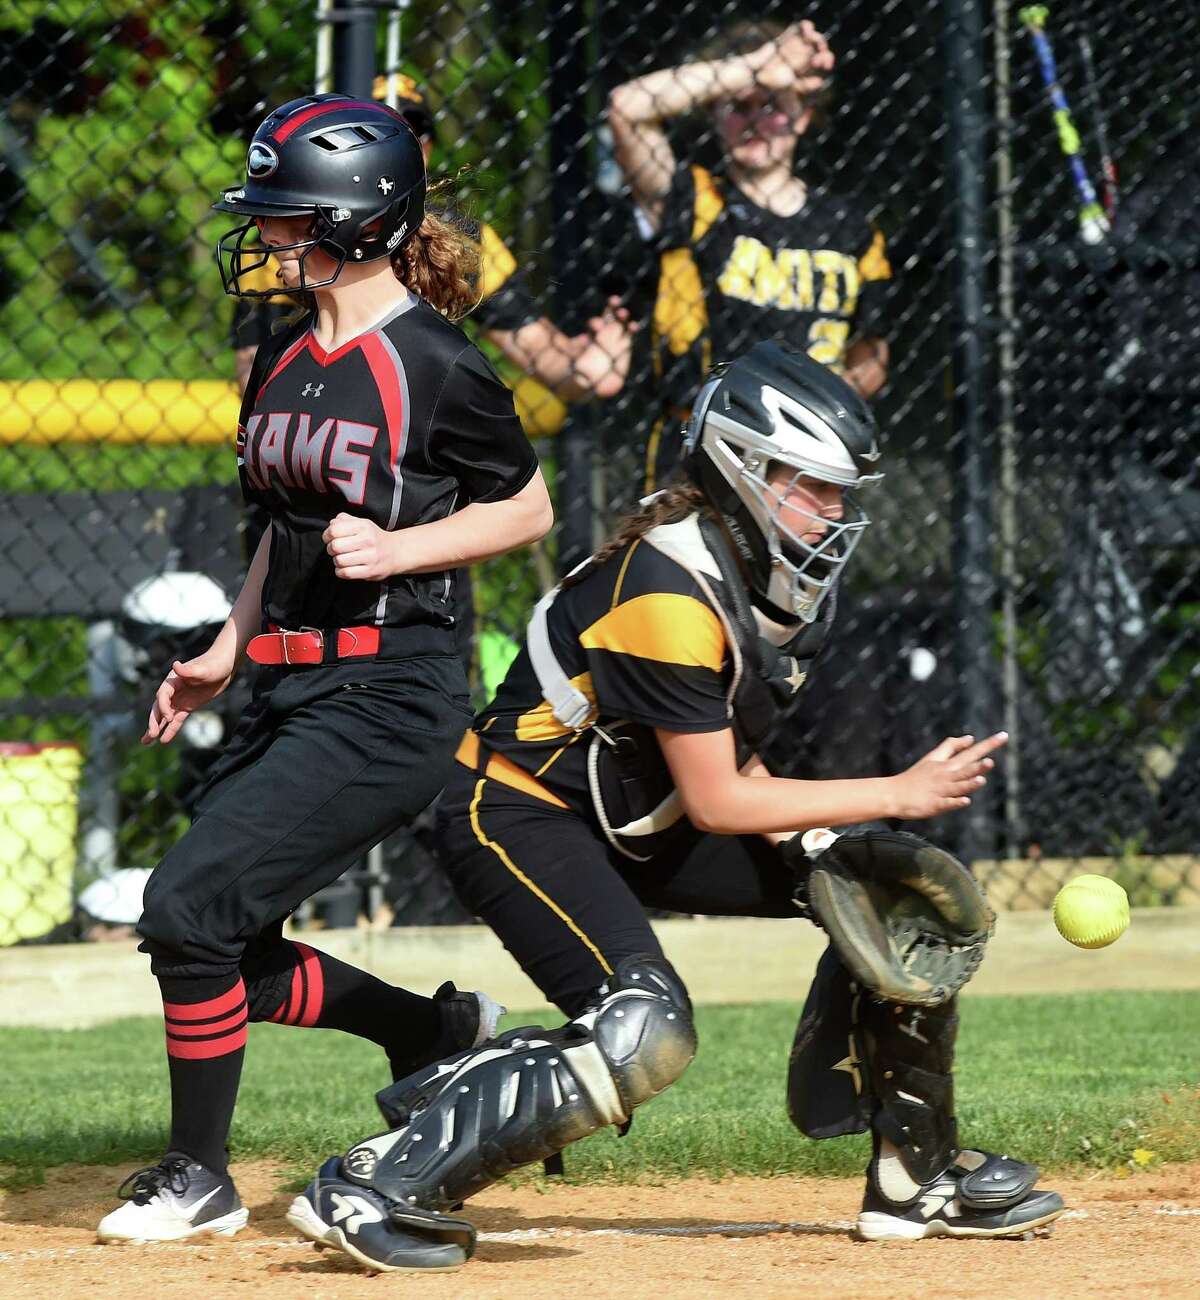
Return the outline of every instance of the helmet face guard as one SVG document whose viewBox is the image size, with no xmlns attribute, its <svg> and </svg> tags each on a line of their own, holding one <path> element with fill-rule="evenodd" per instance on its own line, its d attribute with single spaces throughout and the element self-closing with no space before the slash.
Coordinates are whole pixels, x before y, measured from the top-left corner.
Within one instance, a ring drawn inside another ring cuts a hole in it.
<svg viewBox="0 0 1200 1300">
<path fill-rule="evenodd" d="M 216 246 L 216 258 L 225 294 L 251 298 L 271 298 L 282 292 L 305 292 L 335 283 L 347 260 L 347 250 L 330 237 L 337 229 L 318 208 L 313 208 L 314 233 L 309 239 L 291 244 L 269 246 L 262 243 L 259 224 L 263 218 L 255 217 L 221 236 Z M 301 252 L 297 260 L 300 277 L 299 285 L 289 286 L 281 281 L 278 287 L 263 289 L 244 288 L 240 281 L 270 265 L 278 253 L 297 251 Z M 309 256 L 317 248 L 334 259 L 336 264 L 332 273 L 322 278 L 308 277 L 306 263 Z"/>
<path fill-rule="evenodd" d="M 769 481 L 769 465 L 754 453 L 742 461 L 738 474 L 749 490 L 737 494 L 746 502 L 747 510 L 760 526 L 771 568 L 764 596 L 769 603 L 807 623 L 815 619 L 824 599 L 834 586 L 870 521 L 858 503 L 846 494 L 853 489 L 843 489 L 841 520 L 808 511 L 787 499 L 803 480 L 815 477 L 805 469 L 798 469 L 783 483 Z M 803 533 L 821 531 L 820 539 L 806 542 Z M 799 524 L 803 532 L 796 532 L 793 524 Z"/>
<path fill-rule="evenodd" d="M 735 362 L 718 368 L 697 397 L 686 435 L 689 464 L 711 504 L 717 509 L 742 557 L 753 593 L 788 618 L 813 622 L 870 522 L 850 494 L 860 485 L 882 478 L 874 467 L 879 455 L 875 422 L 864 402 L 841 378 L 804 355 L 763 342 Z M 837 519 L 804 510 L 790 497 L 805 479 L 834 484 L 842 490 L 842 517 Z M 771 471 L 777 465 L 792 472 L 782 480 Z"/>
<path fill-rule="evenodd" d="M 248 152 L 246 179 L 239 187 L 225 191 L 213 208 L 249 219 L 221 236 L 215 250 L 225 292 L 238 296 L 271 297 L 280 293 L 311 290 L 332 284 L 348 262 L 369 262 L 389 257 L 415 234 L 423 219 L 426 181 L 421 147 L 401 114 L 385 106 L 334 93 L 297 99 L 273 111 L 257 130 Z M 267 266 L 274 252 L 299 252 L 300 284 L 262 289 L 243 287 L 242 279 Z M 311 222 L 305 239 L 271 248 L 263 243 L 257 226 L 261 219 L 306 218 Z M 336 264 L 331 274 L 309 275 L 308 258 L 317 247 Z"/>
</svg>

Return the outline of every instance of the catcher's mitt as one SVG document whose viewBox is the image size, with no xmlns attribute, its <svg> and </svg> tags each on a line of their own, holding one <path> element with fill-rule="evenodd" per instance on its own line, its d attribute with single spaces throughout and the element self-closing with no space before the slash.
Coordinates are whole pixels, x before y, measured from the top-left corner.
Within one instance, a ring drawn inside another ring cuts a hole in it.
<svg viewBox="0 0 1200 1300">
<path fill-rule="evenodd" d="M 828 932 L 832 945 L 855 980 L 884 1000 L 913 1005 L 935 1007 L 949 1000 L 971 978 L 982 959 L 995 919 L 980 886 L 956 858 L 913 833 L 888 831 L 871 831 L 837 836 L 825 849 L 809 854 L 813 864 L 807 881 L 807 903 L 815 920 Z"/>
</svg>

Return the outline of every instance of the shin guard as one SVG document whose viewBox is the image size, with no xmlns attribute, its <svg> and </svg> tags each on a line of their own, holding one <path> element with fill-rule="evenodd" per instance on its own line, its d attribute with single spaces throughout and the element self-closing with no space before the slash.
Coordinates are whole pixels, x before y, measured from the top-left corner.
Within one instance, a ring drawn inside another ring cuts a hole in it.
<svg viewBox="0 0 1200 1300">
<path fill-rule="evenodd" d="M 343 1176 L 396 1202 L 433 1210 L 452 1208 L 522 1165 L 547 1159 L 574 1142 L 609 1125 L 626 1125 L 635 1109 L 678 1079 L 694 1056 L 696 1045 L 690 1002 L 674 971 L 661 959 L 627 958 L 600 991 L 595 1005 L 559 1029 L 517 1028 L 469 1053 L 439 1063 L 379 1093 L 379 1106 L 393 1129 L 355 1145 L 342 1160 Z"/>
</svg>

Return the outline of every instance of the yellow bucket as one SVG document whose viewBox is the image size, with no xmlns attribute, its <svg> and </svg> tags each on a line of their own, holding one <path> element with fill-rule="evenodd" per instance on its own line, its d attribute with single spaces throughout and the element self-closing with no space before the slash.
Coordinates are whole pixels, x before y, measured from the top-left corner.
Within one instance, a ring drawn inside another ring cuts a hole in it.
<svg viewBox="0 0 1200 1300">
<path fill-rule="evenodd" d="M 73 880 L 76 857 L 77 795 L 83 758 L 78 747 L 71 744 L 43 744 L 0 742 L 0 946 L 38 937 L 70 918 L 73 905 Z"/>
</svg>

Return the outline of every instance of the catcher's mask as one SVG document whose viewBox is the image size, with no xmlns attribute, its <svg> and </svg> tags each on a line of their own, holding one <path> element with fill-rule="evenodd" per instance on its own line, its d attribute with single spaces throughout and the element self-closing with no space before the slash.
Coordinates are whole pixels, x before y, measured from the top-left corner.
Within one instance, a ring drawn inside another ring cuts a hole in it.
<svg viewBox="0 0 1200 1300">
<path fill-rule="evenodd" d="M 841 377 L 802 353 L 768 342 L 757 344 L 736 361 L 716 367 L 698 396 L 684 437 L 690 472 L 721 516 L 745 564 L 752 591 L 785 620 L 813 621 L 870 521 L 852 496 L 854 489 L 883 477 L 875 468 L 880 456 L 877 425 L 867 404 Z M 840 519 L 800 513 L 788 495 L 806 477 L 841 487 L 844 510 Z M 820 520 L 820 538 L 806 541 L 805 518 Z M 790 479 L 769 481 L 778 464 L 793 470 Z M 789 520 L 799 521 L 799 533 Z"/>
<path fill-rule="evenodd" d="M 265 266 L 272 254 L 297 251 L 300 280 L 294 291 L 307 291 L 334 283 L 347 261 L 367 263 L 389 256 L 413 236 L 423 220 L 426 178 L 420 143 L 400 112 L 384 105 L 339 94 L 320 94 L 294 100 L 274 110 L 257 129 L 248 151 L 246 180 L 224 192 L 214 207 L 249 219 L 220 237 L 215 253 L 226 293 L 248 297 L 272 297 L 281 291 L 278 285 L 256 290 L 242 285 L 243 278 Z M 308 217 L 311 222 L 305 238 L 289 245 L 268 247 L 259 238 L 258 219 Z M 336 263 L 333 272 L 321 279 L 307 275 L 306 261 L 316 247 Z"/>
</svg>

